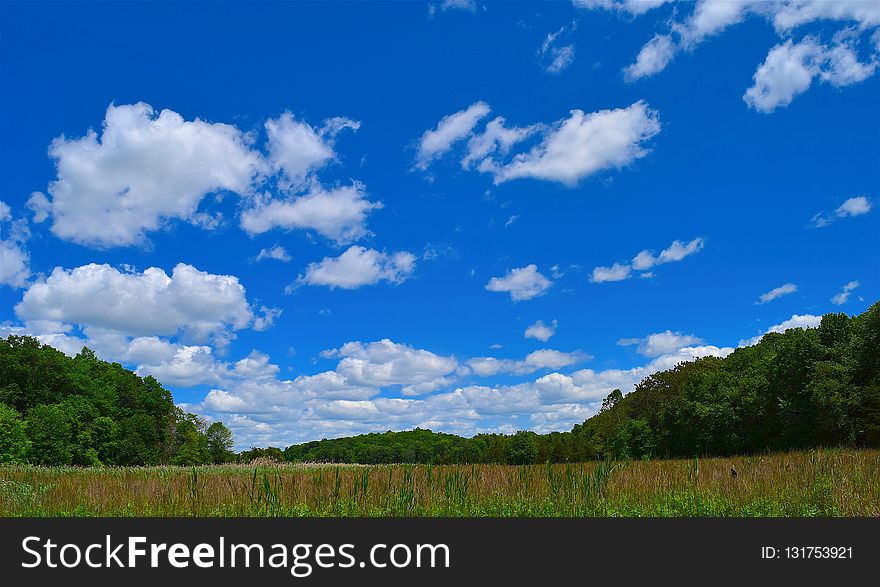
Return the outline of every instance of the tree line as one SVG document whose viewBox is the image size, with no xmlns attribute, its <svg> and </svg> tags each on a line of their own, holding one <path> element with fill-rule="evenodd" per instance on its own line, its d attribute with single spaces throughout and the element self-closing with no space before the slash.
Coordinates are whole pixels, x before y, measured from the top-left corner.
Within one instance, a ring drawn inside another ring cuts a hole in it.
<svg viewBox="0 0 880 587">
<path fill-rule="evenodd" d="M 595 459 L 629 459 L 725 455 L 832 446 L 880 447 L 880 301 L 860 315 L 826 314 L 816 328 L 796 328 L 765 335 L 758 344 L 737 349 L 725 358 L 708 357 L 683 363 L 643 379 L 629 395 L 616 389 L 605 398 L 598 413 L 568 432 L 499 434 L 481 434 L 468 438 L 421 429 L 370 434 L 309 442 L 286 447 L 256 447 L 235 455 L 231 431 L 218 421 L 207 427 L 203 420 L 176 407 L 170 393 L 151 377 L 142 378 L 118 364 L 99 361 L 87 347 L 73 359 L 33 338 L 13 336 L 0 341 L 0 463 L 107 465 L 199 464 L 266 459 L 282 462 L 383 463 L 510 463 L 574 462 Z"/>
<path fill-rule="evenodd" d="M 152 376 L 142 378 L 119 364 L 100 361 L 88 347 L 72 358 L 32 337 L 11 336 L 0 340 L 0 463 L 47 465 L 152 465 L 165 464 L 188 465 L 229 462 L 235 459 L 232 433 L 219 421 L 208 426 L 199 416 L 186 413 L 174 404 L 171 393 Z"/>
</svg>

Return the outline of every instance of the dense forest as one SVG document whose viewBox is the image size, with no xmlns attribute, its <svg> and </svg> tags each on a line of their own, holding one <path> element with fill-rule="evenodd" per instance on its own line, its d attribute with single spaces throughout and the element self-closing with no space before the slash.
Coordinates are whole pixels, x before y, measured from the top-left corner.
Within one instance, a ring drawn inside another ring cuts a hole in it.
<svg viewBox="0 0 880 587">
<path fill-rule="evenodd" d="M 615 389 L 604 401 L 599 412 L 569 432 L 498 434 L 483 434 L 466 438 L 419 429 L 317 441 L 286 447 L 253 448 L 235 456 L 231 432 L 219 421 L 208 426 L 198 417 L 176 408 L 170 392 L 152 377 L 141 378 L 118 364 L 101 361 L 88 348 L 72 358 L 32 338 L 12 336 L 0 342 L 0 463 L 96 465 L 132 465 L 249 462 L 258 458 L 291 462 L 381 463 L 526 463 L 707 455 L 725 455 L 826 446 L 880 447 L 880 301 L 860 315 L 826 314 L 818 327 L 766 334 L 757 345 L 740 348 L 725 358 L 706 357 L 648 376 L 629 395 Z"/>
<path fill-rule="evenodd" d="M 222 423 L 216 422 L 208 426 L 197 416 L 183 412 L 174 404 L 171 393 L 152 377 L 142 378 L 118 364 L 101 361 L 86 347 L 73 359 L 31 337 L 12 336 L 0 340 L 0 463 L 26 463 L 38 465 L 134 465 L 223 463 L 234 459 L 232 434 Z"/>
</svg>

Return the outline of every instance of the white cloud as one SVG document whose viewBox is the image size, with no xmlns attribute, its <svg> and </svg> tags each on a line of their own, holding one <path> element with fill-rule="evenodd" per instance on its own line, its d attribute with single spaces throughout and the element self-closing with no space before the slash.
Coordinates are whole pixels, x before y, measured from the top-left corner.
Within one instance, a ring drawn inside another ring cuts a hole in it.
<svg viewBox="0 0 880 587">
<path fill-rule="evenodd" d="M 474 0 L 443 0 L 439 7 L 444 11 L 449 10 L 459 10 L 471 12 L 476 12 L 477 6 Z"/>
<path fill-rule="evenodd" d="M 528 152 L 515 155 L 507 164 L 496 163 L 484 165 L 481 169 L 492 173 L 496 184 L 519 178 L 532 178 L 558 182 L 570 186 L 576 185 L 583 178 L 606 169 L 624 167 L 649 153 L 644 143 L 660 132 L 660 123 L 656 112 L 648 108 L 645 102 L 639 101 L 626 108 L 599 111 L 587 114 L 580 110 L 572 110 L 569 118 L 557 121 L 545 133 L 542 141 Z"/>
<path fill-rule="evenodd" d="M 878 47 L 873 47 L 873 54 L 868 62 L 860 62 L 857 57 L 857 47 L 864 33 L 874 30 L 873 42 L 877 45 L 877 28 L 880 23 L 880 14 L 874 2 L 857 0 L 701 0 L 691 3 L 681 3 L 682 9 L 675 11 L 666 31 L 656 34 L 641 48 L 634 63 L 623 70 L 627 82 L 658 74 L 680 53 L 693 51 L 703 42 L 754 16 L 770 21 L 784 42 L 771 49 L 764 63 L 755 74 L 755 84 L 743 97 L 750 106 L 761 112 L 770 112 L 778 107 L 787 105 L 798 94 L 807 90 L 815 77 L 837 87 L 851 85 L 867 78 L 876 72 Z M 794 29 L 819 21 L 834 21 L 848 24 L 836 34 L 832 45 L 823 45 L 810 36 L 795 44 L 791 38 Z M 646 12 L 662 2 L 652 0 L 641 4 L 641 12 L 630 8 L 630 3 L 611 0 L 575 0 L 575 5 L 583 8 L 608 10 L 636 15 Z"/>
<path fill-rule="evenodd" d="M 527 327 L 524 333 L 524 338 L 533 338 L 545 342 L 551 338 L 555 334 L 557 326 L 557 320 L 553 319 L 550 324 L 546 324 L 541 320 L 539 320 Z"/>
<path fill-rule="evenodd" d="M 771 333 L 783 333 L 787 330 L 795 328 L 814 328 L 820 325 L 821 320 L 821 316 L 811 315 L 810 314 L 802 315 L 793 314 L 790 318 L 778 324 L 774 325 L 767 329 L 764 333 L 748 339 L 739 340 L 739 346 L 750 346 L 758 343 L 763 338 L 764 334 Z"/>
<path fill-rule="evenodd" d="M 387 339 L 372 343 L 352 342 L 347 343 L 334 352 L 334 356 L 342 357 L 335 371 L 353 384 L 370 387 L 379 387 L 403 385 L 403 394 L 414 395 L 430 392 L 447 385 L 452 381 L 448 378 L 458 367 L 458 361 L 453 357 L 444 357 L 422 349 L 415 349 L 407 345 L 395 343 Z"/>
<path fill-rule="evenodd" d="M 541 125 L 533 125 L 526 127 L 506 127 L 506 120 L 502 117 L 497 117 L 488 123 L 482 133 L 473 135 L 468 142 L 466 154 L 461 162 L 462 167 L 466 169 L 472 168 L 476 164 L 483 162 L 490 156 L 496 153 L 506 157 L 512 146 L 526 139 L 542 129 Z"/>
<path fill-rule="evenodd" d="M 158 230 L 166 221 L 173 219 L 193 220 L 204 197 L 211 192 L 229 191 L 241 194 L 249 192 L 253 178 L 261 170 L 263 163 L 259 153 L 251 149 L 249 137 L 230 125 L 199 120 L 187 121 L 171 110 L 162 110 L 157 116 L 149 104 L 140 103 L 132 105 L 111 106 L 107 109 L 101 135 L 91 130 L 80 139 L 55 138 L 49 150 L 57 169 L 57 179 L 49 185 L 50 200 L 41 195 L 32 196 L 30 204 L 38 220 L 51 214 L 53 233 L 60 238 L 82 244 L 103 247 L 132 245 L 144 242 L 147 232 Z"/>
<path fill-rule="evenodd" d="M 838 39 L 830 46 L 819 43 L 817 39 L 808 36 L 795 44 L 790 39 L 770 50 L 763 64 L 759 66 L 754 76 L 754 85 L 748 89 L 743 97 L 747 104 L 761 112 L 769 113 L 780 107 L 788 106 L 796 96 L 806 91 L 816 78 L 837 87 L 848 86 L 862 81 L 873 74 L 877 67 L 876 56 L 871 62 L 863 63 L 858 60 L 852 39 Z"/>
<path fill-rule="evenodd" d="M 552 285 L 552 281 L 537 271 L 537 267 L 534 263 L 525 267 L 512 269 L 504 277 L 492 277 L 485 287 L 488 291 L 497 292 L 508 292 L 513 301 L 520 301 L 527 300 L 544 295 Z"/>
<path fill-rule="evenodd" d="M 669 329 L 663 332 L 651 334 L 644 338 L 628 338 L 620 339 L 617 344 L 623 346 L 637 345 L 637 352 L 647 357 L 653 358 L 678 352 L 681 349 L 701 345 L 705 342 L 700 338 L 693 335 L 687 335 L 680 332 L 674 332 Z"/>
<path fill-rule="evenodd" d="M 701 251 L 704 245 L 704 238 L 698 237 L 687 243 L 683 243 L 681 240 L 676 240 L 668 247 L 660 252 L 658 256 L 654 257 L 652 251 L 648 250 L 641 251 L 633 260 L 633 268 L 637 270 L 646 270 L 655 266 L 671 262 L 676 262 L 680 261 L 686 257 Z"/>
<path fill-rule="evenodd" d="M 627 81 L 632 81 L 653 75 L 664 69 L 674 56 L 676 52 L 676 47 L 670 36 L 665 34 L 656 34 L 652 40 L 645 44 L 639 52 L 634 63 L 624 68 L 624 76 Z"/>
<path fill-rule="evenodd" d="M 538 52 L 538 58 L 546 72 L 553 74 L 558 74 L 569 66 L 574 61 L 575 55 L 575 46 L 571 44 L 559 46 L 561 44 L 556 42 L 566 31 L 565 27 L 561 27 L 557 32 L 548 34 Z"/>
<path fill-rule="evenodd" d="M 326 189 L 317 184 L 313 184 L 307 194 L 280 199 L 271 198 L 266 195 L 255 197 L 252 206 L 241 214 L 241 227 L 251 235 L 261 234 L 276 228 L 314 230 L 327 238 L 343 244 L 356 240 L 369 234 L 366 225 L 366 217 L 371 211 L 382 207 L 381 202 L 372 202 L 368 200 L 363 185 L 355 181 L 352 185 Z"/>
<path fill-rule="evenodd" d="M 235 331 L 248 327 L 256 318 L 246 298 L 245 290 L 236 276 L 216 275 L 200 271 L 189 265 L 181 263 L 175 266 L 170 277 L 160 268 L 148 268 L 141 273 L 120 271 L 108 265 L 91 264 L 68 270 L 58 267 L 45 280 L 33 284 L 25 292 L 21 301 L 14 310 L 22 320 L 48 320 L 116 331 L 134 336 L 173 336 L 179 333 L 186 339 L 198 342 L 213 339 L 218 345 L 233 337 Z"/>
<path fill-rule="evenodd" d="M 269 161 L 276 170 L 281 171 L 294 188 L 302 185 L 311 174 L 336 158 L 333 148 L 333 140 L 338 132 L 346 128 L 357 130 L 360 126 L 359 122 L 342 117 L 329 118 L 322 129 L 317 130 L 305 122 L 296 120 L 290 112 L 285 112 L 279 118 L 268 120 L 265 124 L 268 140 Z"/>
<path fill-rule="evenodd" d="M 572 0 L 575 7 L 586 9 L 598 9 L 613 10 L 627 13 L 633 16 L 639 16 L 653 9 L 672 1 L 673 0 Z"/>
<path fill-rule="evenodd" d="M 284 262 L 289 262 L 292 258 L 283 246 L 277 245 L 268 249 L 264 248 L 260 250 L 259 254 L 257 255 L 256 260 L 259 261 L 266 259 L 272 259 Z"/>
<path fill-rule="evenodd" d="M 30 263 L 30 255 L 25 245 L 30 236 L 29 228 L 25 219 L 13 220 L 11 209 L 5 202 L 0 201 L 0 286 L 5 285 L 15 288 L 22 288 L 26 286 L 31 276 Z"/>
<path fill-rule="evenodd" d="M 796 292 L 798 288 L 796 284 L 790 283 L 785 283 L 761 295 L 756 303 L 756 304 L 761 305 L 786 295 Z"/>
<path fill-rule="evenodd" d="M 416 258 L 413 254 L 404 251 L 390 254 L 358 246 L 352 246 L 338 257 L 328 257 L 319 262 L 309 264 L 304 275 L 297 282 L 309 285 L 320 285 L 332 288 L 353 289 L 366 285 L 373 285 L 381 281 L 386 281 L 392 284 L 399 284 L 406 280 L 414 271 Z"/>
<path fill-rule="evenodd" d="M 848 302 L 850 296 L 852 291 L 860 286 L 860 283 L 857 281 L 851 281 L 844 285 L 842 291 L 831 298 L 831 302 L 835 305 L 842 305 Z"/>
<path fill-rule="evenodd" d="M 676 240 L 668 247 L 655 256 L 652 250 L 643 250 L 634 257 L 631 264 L 614 263 L 611 267 L 598 266 L 593 269 L 590 280 L 595 283 L 619 281 L 631 278 L 633 270 L 646 271 L 658 265 L 679 261 L 702 250 L 705 242 L 702 237 L 698 237 L 687 243 Z M 654 277 L 653 271 L 639 275 L 647 278 Z"/>
<path fill-rule="evenodd" d="M 520 178 L 530 178 L 557 182 L 573 187 L 583 178 L 607 169 L 622 168 L 650 152 L 644 144 L 661 130 L 657 112 L 650 109 L 643 100 L 624 108 L 597 111 L 587 114 L 580 110 L 572 110 L 569 117 L 550 124 L 536 124 L 525 127 L 508 127 L 504 118 L 498 117 L 489 122 L 481 133 L 474 133 L 475 126 L 490 110 L 484 102 L 477 102 L 468 109 L 444 118 L 436 130 L 426 132 L 422 139 L 416 167 L 425 170 L 433 160 L 451 149 L 455 141 L 470 136 L 467 150 L 461 161 L 461 167 L 491 174 L 496 184 Z M 508 156 L 511 146 L 539 133 L 540 141 L 528 150 Z"/>
<path fill-rule="evenodd" d="M 441 119 L 436 129 L 426 131 L 420 140 L 416 157 L 416 168 L 423 170 L 427 169 L 431 162 L 450 150 L 455 142 L 470 135 L 476 124 L 490 112 L 489 106 L 483 102 L 476 102 L 464 110 L 448 115 Z"/>
<path fill-rule="evenodd" d="M 573 352 L 566 352 L 550 349 L 542 349 L 529 353 L 523 360 L 501 359 L 493 357 L 474 357 L 465 362 L 467 366 L 478 377 L 490 377 L 500 373 L 520 375 L 530 374 L 543 369 L 558 369 L 579 363 L 590 359 L 590 356 L 579 351 Z"/>
<path fill-rule="evenodd" d="M 825 227 L 842 218 L 858 216 L 869 213 L 873 207 L 872 203 L 864 196 L 857 196 L 846 199 L 840 206 L 830 213 L 824 211 L 816 214 L 812 219 L 813 225 L 818 228 Z"/>
<path fill-rule="evenodd" d="M 624 280 L 629 278 L 631 274 L 631 267 L 625 264 L 615 263 L 610 267 L 597 266 L 592 271 L 590 279 L 593 283 L 611 282 Z"/>
</svg>

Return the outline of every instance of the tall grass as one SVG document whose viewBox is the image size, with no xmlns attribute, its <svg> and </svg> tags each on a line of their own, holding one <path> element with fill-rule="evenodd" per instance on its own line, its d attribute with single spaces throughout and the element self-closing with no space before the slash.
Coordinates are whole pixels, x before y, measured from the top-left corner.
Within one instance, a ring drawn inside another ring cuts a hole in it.
<svg viewBox="0 0 880 587">
<path fill-rule="evenodd" d="M 383 466 L 287 465 L 270 464 L 209 466 L 193 468 L 163 467 L 137 468 L 58 468 L 14 467 L 0 468 L 0 516 L 789 516 L 880 516 L 880 450 L 817 450 L 730 458 L 613 462 L 518 466 L 490 465 L 387 465 Z M 739 473 L 731 477 L 731 466 Z"/>
</svg>

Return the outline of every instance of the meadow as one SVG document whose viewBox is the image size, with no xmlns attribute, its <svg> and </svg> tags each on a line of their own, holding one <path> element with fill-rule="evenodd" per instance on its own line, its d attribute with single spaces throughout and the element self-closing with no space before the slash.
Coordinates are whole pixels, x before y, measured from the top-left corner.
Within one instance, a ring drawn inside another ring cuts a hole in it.
<svg viewBox="0 0 880 587">
<path fill-rule="evenodd" d="M 829 449 L 724 458 L 653 460 L 533 465 L 352 465 L 255 463 L 248 465 L 210 465 L 194 467 L 97 467 L 93 468 L 16 466 L 0 468 L 0 515 L 5 516 L 412 516 L 529 516 L 880 516 L 880 450 Z"/>
</svg>

